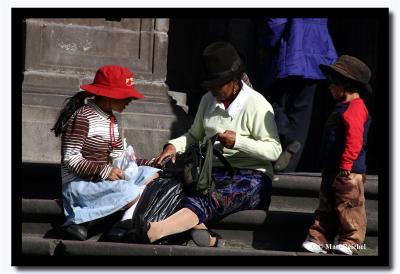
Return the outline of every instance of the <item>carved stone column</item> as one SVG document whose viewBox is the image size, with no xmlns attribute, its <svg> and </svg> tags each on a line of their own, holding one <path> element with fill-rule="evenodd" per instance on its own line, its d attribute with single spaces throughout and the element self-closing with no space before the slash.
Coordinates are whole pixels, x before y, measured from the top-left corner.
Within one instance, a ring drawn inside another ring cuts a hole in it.
<svg viewBox="0 0 400 274">
<path fill-rule="evenodd" d="M 185 113 L 168 95 L 168 88 L 165 82 L 166 78 L 169 20 L 154 18 L 122 18 L 117 21 L 108 21 L 104 19 L 26 19 L 26 28 L 25 66 L 22 93 L 22 160 L 26 162 L 37 162 L 56 163 L 60 161 L 60 141 L 50 130 L 65 99 L 79 91 L 79 85 L 92 82 L 96 69 L 107 64 L 117 64 L 130 68 L 135 74 L 137 88 L 145 95 L 145 99 L 132 102 L 118 118 L 123 136 L 127 139 L 128 144 L 132 144 L 139 157 L 152 157 L 161 151 L 163 145 L 169 138 L 178 136 L 187 130 L 189 123 Z"/>
</svg>

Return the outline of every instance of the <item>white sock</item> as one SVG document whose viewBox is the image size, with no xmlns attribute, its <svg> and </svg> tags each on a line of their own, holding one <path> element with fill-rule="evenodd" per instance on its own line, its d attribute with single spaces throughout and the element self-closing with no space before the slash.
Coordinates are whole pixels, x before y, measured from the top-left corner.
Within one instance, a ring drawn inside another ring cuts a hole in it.
<svg viewBox="0 0 400 274">
<path fill-rule="evenodd" d="M 131 207 L 126 210 L 121 220 L 122 221 L 129 219 L 132 219 L 134 210 L 135 210 L 137 203 L 138 202 L 134 203 Z"/>
<path fill-rule="evenodd" d="M 135 209 L 138 202 L 138 201 L 131 206 L 131 207 L 126 210 L 121 220 L 122 221 L 133 218 L 133 214 Z M 139 200 L 141 195 L 143 192 L 146 186 L 147 185 L 143 185 L 139 187 Z"/>
</svg>

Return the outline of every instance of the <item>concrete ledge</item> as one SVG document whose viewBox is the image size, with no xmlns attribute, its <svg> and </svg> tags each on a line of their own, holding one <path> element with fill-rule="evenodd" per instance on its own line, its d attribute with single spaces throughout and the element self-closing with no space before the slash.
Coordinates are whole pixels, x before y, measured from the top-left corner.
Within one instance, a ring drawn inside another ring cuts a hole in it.
<svg viewBox="0 0 400 274">
<path fill-rule="evenodd" d="M 321 181 L 321 173 L 282 173 L 280 174 L 276 174 L 272 183 L 273 187 L 273 194 L 282 195 L 304 196 L 313 197 L 318 197 L 319 189 Z M 378 175 L 367 175 L 365 186 L 365 197 L 368 199 L 377 199 L 379 194 L 378 189 Z"/>
<path fill-rule="evenodd" d="M 273 189 L 272 189 L 274 197 L 275 196 L 313 197 L 317 198 L 319 193 L 319 189 L 321 181 L 321 173 L 286 173 L 275 175 L 272 185 Z M 23 180 L 28 180 L 30 181 L 24 182 L 23 189 L 31 189 L 36 192 L 37 197 L 41 193 L 48 193 L 49 188 L 55 191 L 52 196 L 46 196 L 42 195 L 43 198 L 49 198 L 60 197 L 59 185 L 61 180 L 60 175 L 60 167 L 59 162 L 50 164 L 46 164 L 30 162 L 28 163 L 23 163 Z M 365 185 L 365 195 L 367 200 L 377 200 L 379 195 L 378 190 L 378 175 L 367 175 L 367 179 Z M 143 146 L 147 146 L 149 137 L 142 140 L 139 137 L 138 142 Z M 172 168 L 169 169 L 175 173 L 179 172 L 179 168 L 170 167 Z M 44 176 L 47 180 L 42 180 Z M 178 160 L 183 160 L 179 158 Z"/>
<path fill-rule="evenodd" d="M 262 249 L 259 247 L 247 247 L 236 245 L 233 242 L 229 245 L 218 248 L 200 247 L 189 245 L 185 246 L 179 245 L 154 245 L 134 244 L 116 243 L 92 241 L 88 240 L 83 242 L 79 241 L 59 240 L 45 239 L 37 236 L 27 235 L 22 236 L 22 256 L 111 256 L 115 257 L 130 256 L 335 256 L 331 254 L 323 255 L 301 252 L 298 246 L 291 250 L 284 250 Z M 364 255 L 377 255 L 377 238 L 367 237 L 366 241 L 367 245 L 367 249 L 362 251 Z M 139 265 L 138 261 L 132 261 L 132 265 Z M 196 263 L 191 264 L 196 266 Z"/>
<path fill-rule="evenodd" d="M 26 235 L 22 237 L 22 254 L 26 254 L 40 256 L 53 256 L 55 252 L 56 247 L 60 244 L 61 240 L 47 239 L 43 239 L 38 237 L 32 236 L 26 236 Z"/>
<path fill-rule="evenodd" d="M 54 218 L 58 218 L 59 216 L 63 216 L 63 212 L 62 203 L 58 200 L 33 199 L 22 199 L 22 216 L 30 218 L 30 217 L 43 218 L 47 217 Z"/>
<path fill-rule="evenodd" d="M 160 245 L 127 244 L 121 243 L 96 242 L 88 241 L 82 242 L 78 241 L 58 240 L 45 239 L 37 237 L 28 236 L 24 236 L 22 240 L 23 244 L 22 253 L 24 255 L 55 256 L 295 256 L 296 252 L 290 252 L 267 250 L 241 249 L 225 248 L 212 248 L 192 246 Z"/>
<path fill-rule="evenodd" d="M 272 197 L 272 202 L 268 214 L 263 210 L 247 210 L 234 213 L 224 218 L 220 222 L 208 224 L 211 227 L 237 229 L 253 229 L 263 227 L 277 229 L 289 229 L 293 227 L 301 227 L 305 224 L 307 226 L 312 224 L 313 217 L 313 213 L 318 204 L 318 199 L 306 198 L 296 200 L 294 197 Z M 59 203 L 54 200 L 28 199 L 22 199 L 22 214 L 24 222 L 34 223 L 36 222 L 40 223 L 47 222 L 52 223 L 57 222 L 62 223 L 64 217 L 62 208 Z M 378 231 L 378 220 L 377 201 L 366 201 L 367 221 L 367 235 L 377 235 Z M 48 225 L 43 228 L 42 233 L 50 227 Z"/>
</svg>

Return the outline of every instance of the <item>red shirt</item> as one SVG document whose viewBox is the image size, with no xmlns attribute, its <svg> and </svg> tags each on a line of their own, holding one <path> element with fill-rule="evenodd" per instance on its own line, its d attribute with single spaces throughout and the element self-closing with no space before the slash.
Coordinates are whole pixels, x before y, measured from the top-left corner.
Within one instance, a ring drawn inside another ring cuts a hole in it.
<svg viewBox="0 0 400 274">
<path fill-rule="evenodd" d="M 230 94 L 232 95 L 226 99 L 222 101 L 224 105 L 225 109 L 226 110 L 229 106 L 236 98 L 238 95 L 240 91 L 235 94 L 235 93 Z"/>
</svg>

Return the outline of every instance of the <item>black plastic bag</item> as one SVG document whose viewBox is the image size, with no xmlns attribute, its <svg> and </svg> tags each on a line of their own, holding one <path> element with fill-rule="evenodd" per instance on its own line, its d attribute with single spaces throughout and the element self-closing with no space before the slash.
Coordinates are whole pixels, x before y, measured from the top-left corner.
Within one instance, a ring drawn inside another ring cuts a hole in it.
<svg viewBox="0 0 400 274">
<path fill-rule="evenodd" d="M 160 178 L 156 179 L 148 184 L 144 190 L 140 198 L 133 214 L 134 218 L 136 216 L 142 215 L 146 221 L 153 222 L 164 220 L 182 208 L 181 203 L 182 200 L 185 196 L 182 186 L 181 180 L 181 176 L 176 174 L 171 176 L 171 174 L 167 175 L 163 174 Z M 179 245 L 184 244 L 190 239 L 188 232 L 181 232 L 183 233 L 174 234 L 163 238 L 153 244 L 165 245 L 168 244 L 175 244 Z M 136 237 L 135 234 L 135 224 L 133 224 L 133 229 L 127 232 L 126 239 L 129 242 L 137 242 L 137 239 L 132 241 L 132 236 Z"/>
<path fill-rule="evenodd" d="M 160 221 L 165 219 L 180 209 L 181 209 L 181 200 L 185 197 L 182 187 L 180 178 L 176 176 L 172 176 L 170 177 L 161 177 L 154 180 L 147 185 L 142 194 L 134 211 L 133 216 L 143 215 L 145 220 L 152 222 Z"/>
</svg>

